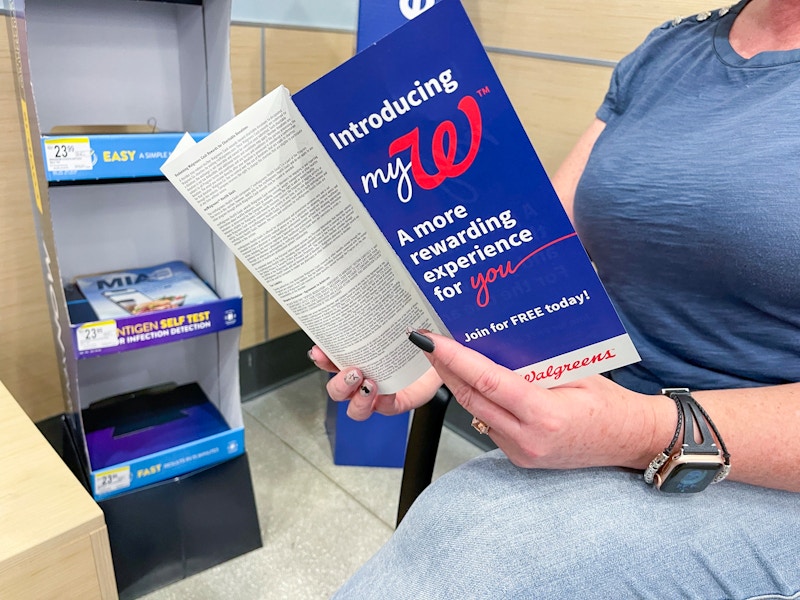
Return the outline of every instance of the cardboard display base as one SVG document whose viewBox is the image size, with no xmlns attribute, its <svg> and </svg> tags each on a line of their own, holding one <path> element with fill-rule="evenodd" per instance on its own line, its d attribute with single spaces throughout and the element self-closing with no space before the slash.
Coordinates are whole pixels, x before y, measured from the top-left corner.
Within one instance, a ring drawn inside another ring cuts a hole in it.
<svg viewBox="0 0 800 600">
<path fill-rule="evenodd" d="M 247 455 L 243 454 L 229 461 L 100 502 L 106 520 L 119 593 L 122 600 L 136 598 L 262 546 L 262 542 L 251 482 Z"/>
<path fill-rule="evenodd" d="M 105 515 L 120 600 L 132 600 L 262 546 L 262 541 L 247 457 L 246 453 L 224 462 L 98 502 Z M 83 484 L 87 486 L 87 478 L 80 462 L 63 415 L 37 423 L 38 427 Z"/>
</svg>

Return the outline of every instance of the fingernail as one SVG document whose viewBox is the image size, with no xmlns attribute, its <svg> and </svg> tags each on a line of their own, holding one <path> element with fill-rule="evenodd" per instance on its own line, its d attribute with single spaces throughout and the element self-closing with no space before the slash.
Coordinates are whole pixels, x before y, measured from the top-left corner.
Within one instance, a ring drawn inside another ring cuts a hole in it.
<svg viewBox="0 0 800 600">
<path fill-rule="evenodd" d="M 365 397 L 367 397 L 371 395 L 373 390 L 372 385 L 365 381 L 361 386 L 360 391 L 361 395 Z"/>
<path fill-rule="evenodd" d="M 316 364 L 316 361 L 314 357 L 313 356 L 313 349 L 310 349 L 307 353 L 308 358 L 314 363 Z"/>
<path fill-rule="evenodd" d="M 360 376 L 358 372 L 354 370 L 347 372 L 344 378 L 344 382 L 349 386 L 354 385 L 360 381 Z"/>
<path fill-rule="evenodd" d="M 432 339 L 422 334 L 417 330 L 409 328 L 407 331 L 409 341 L 425 352 L 430 353 L 434 351 L 435 347 L 434 343 Z"/>
</svg>

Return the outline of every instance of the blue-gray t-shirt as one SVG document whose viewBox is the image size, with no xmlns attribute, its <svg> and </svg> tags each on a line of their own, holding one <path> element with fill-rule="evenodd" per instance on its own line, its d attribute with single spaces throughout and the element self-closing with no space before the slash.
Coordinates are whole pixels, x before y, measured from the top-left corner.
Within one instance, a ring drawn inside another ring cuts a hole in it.
<svg viewBox="0 0 800 600">
<path fill-rule="evenodd" d="M 576 228 L 643 361 L 611 373 L 613 379 L 626 387 L 645 393 L 658 393 L 661 387 L 704 389 L 746 387 L 800 381 L 800 50 L 761 53 L 748 60 L 735 53 L 728 40 L 729 29 L 746 0 L 732 7 L 666 24 L 652 32 L 639 48 L 617 65 L 606 97 L 596 116 L 607 124 L 593 150 L 577 189 L 574 207 Z"/>
</svg>

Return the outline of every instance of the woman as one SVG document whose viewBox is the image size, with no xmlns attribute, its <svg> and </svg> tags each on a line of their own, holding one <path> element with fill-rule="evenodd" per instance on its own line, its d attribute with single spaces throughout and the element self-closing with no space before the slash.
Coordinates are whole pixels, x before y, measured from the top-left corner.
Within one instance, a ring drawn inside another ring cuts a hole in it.
<svg viewBox="0 0 800 600">
<path fill-rule="evenodd" d="M 332 399 L 350 401 L 348 414 L 360 420 L 375 412 L 395 414 L 421 405 L 443 381 L 461 404 L 481 422 L 501 451 L 489 453 L 440 478 L 418 499 L 389 543 L 338 592 L 343 598 L 527 598 L 538 597 L 767 598 L 800 597 L 800 420 L 800 8 L 800 1 L 742 0 L 737 5 L 665 24 L 616 67 L 608 93 L 595 119 L 552 180 L 643 360 L 623 369 L 548 390 L 540 389 L 452 340 L 426 332 L 412 332 L 410 338 L 425 350 L 433 368 L 425 378 L 394 396 L 374 396 L 375 386 L 354 368 L 335 375 L 327 385 Z M 729 453 L 730 471 L 727 480 L 692 494 L 662 492 L 670 473 L 653 458 L 674 453 L 681 430 L 707 422 L 716 426 L 715 442 Z M 659 390 L 685 386 L 704 411 L 679 418 L 681 405 Z M 322 369 L 336 370 L 316 346 L 309 355 Z"/>
</svg>

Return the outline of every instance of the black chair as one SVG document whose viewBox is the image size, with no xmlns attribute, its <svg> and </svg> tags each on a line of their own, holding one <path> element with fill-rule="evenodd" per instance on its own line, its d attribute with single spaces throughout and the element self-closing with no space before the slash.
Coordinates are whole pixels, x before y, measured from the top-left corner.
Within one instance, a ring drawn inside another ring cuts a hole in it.
<svg viewBox="0 0 800 600">
<path fill-rule="evenodd" d="M 480 434 L 471 427 L 472 415 L 457 403 L 449 389 L 443 384 L 428 403 L 414 411 L 406 449 L 397 518 L 398 525 L 421 492 L 431 483 L 442 431 L 445 424 L 484 451 L 496 449 L 496 445 L 490 437 Z"/>
<path fill-rule="evenodd" d="M 448 405 L 452 397 L 451 391 L 442 385 L 428 403 L 414 411 L 405 456 L 396 525 L 399 525 L 406 513 L 420 493 L 431 483 L 435 462 Z"/>
</svg>

